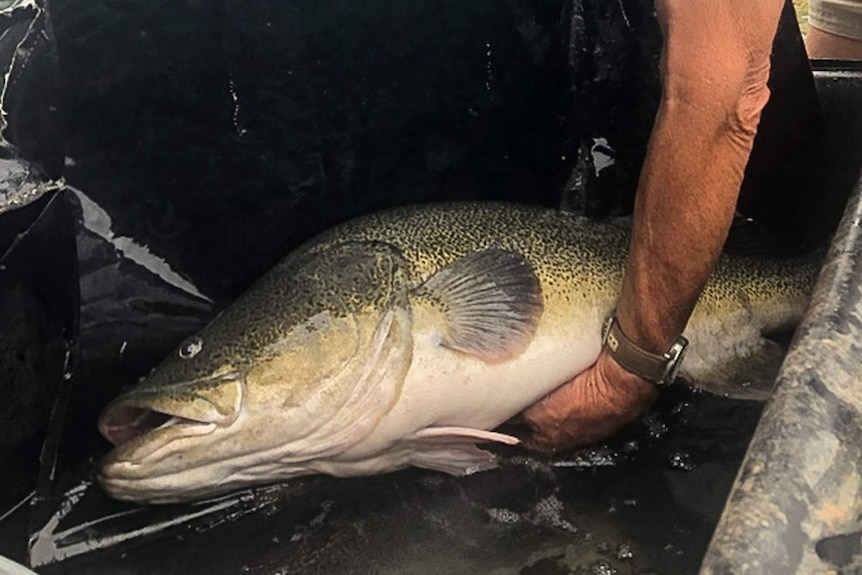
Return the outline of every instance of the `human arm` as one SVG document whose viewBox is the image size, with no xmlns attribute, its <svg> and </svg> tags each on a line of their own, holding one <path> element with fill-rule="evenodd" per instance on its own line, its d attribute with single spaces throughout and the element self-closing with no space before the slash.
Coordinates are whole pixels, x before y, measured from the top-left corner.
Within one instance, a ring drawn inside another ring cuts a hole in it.
<svg viewBox="0 0 862 575">
<path fill-rule="evenodd" d="M 636 194 L 629 256 L 616 310 L 620 328 L 632 342 L 649 352 L 663 354 L 682 332 L 726 239 L 762 110 L 769 97 L 768 80 L 771 48 L 784 0 L 656 0 L 656 10 L 665 40 L 661 60 L 662 95 Z M 654 385 L 624 370 L 603 350 L 595 365 L 526 410 L 524 416 L 533 433 L 526 443 L 537 449 L 548 450 L 590 443 L 602 439 L 647 411 L 658 395 Z"/>
</svg>

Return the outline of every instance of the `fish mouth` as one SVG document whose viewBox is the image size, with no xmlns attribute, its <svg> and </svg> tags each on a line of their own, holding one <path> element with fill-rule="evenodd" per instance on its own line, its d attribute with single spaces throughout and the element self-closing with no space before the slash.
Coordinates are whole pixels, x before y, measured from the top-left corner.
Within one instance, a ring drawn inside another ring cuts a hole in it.
<svg viewBox="0 0 862 575">
<path fill-rule="evenodd" d="M 116 447 L 122 446 L 132 440 L 151 432 L 174 426 L 175 427 L 203 426 L 215 428 L 214 423 L 192 419 L 168 413 L 140 407 L 118 405 L 107 411 L 100 417 L 99 430 L 104 438 Z"/>
<path fill-rule="evenodd" d="M 119 397 L 107 406 L 99 417 L 98 428 L 102 436 L 115 447 L 109 459 L 139 460 L 151 454 L 170 442 L 180 438 L 210 434 L 218 427 L 229 427 L 238 417 L 243 405 L 245 382 L 240 372 L 232 372 L 227 374 L 165 386 L 141 387 Z"/>
</svg>

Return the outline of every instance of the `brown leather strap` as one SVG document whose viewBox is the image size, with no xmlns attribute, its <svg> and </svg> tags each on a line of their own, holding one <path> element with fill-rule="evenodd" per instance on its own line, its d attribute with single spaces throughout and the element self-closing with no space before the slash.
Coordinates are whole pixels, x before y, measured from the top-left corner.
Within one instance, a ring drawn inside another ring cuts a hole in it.
<svg viewBox="0 0 862 575">
<path fill-rule="evenodd" d="M 622 331 L 615 317 L 611 315 L 609 329 L 605 338 L 605 344 L 612 358 L 627 371 L 659 385 L 666 385 L 673 382 L 668 380 L 669 366 L 675 359 L 678 363 L 682 358 L 677 359 L 669 354 L 661 355 L 652 353 L 642 349 L 629 340 Z M 677 354 L 681 356 L 688 342 L 681 336 L 675 346 L 680 346 Z M 674 375 L 676 370 L 672 370 Z"/>
</svg>

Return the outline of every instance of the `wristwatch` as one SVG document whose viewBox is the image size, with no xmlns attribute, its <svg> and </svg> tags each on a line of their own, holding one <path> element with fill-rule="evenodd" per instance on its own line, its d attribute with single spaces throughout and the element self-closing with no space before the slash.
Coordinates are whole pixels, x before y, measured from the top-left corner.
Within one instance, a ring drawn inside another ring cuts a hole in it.
<svg viewBox="0 0 862 575">
<path fill-rule="evenodd" d="M 689 343 L 685 337 L 681 336 L 677 339 L 666 353 L 662 355 L 652 353 L 642 349 L 629 340 L 622 331 L 616 318 L 615 314 L 611 314 L 605 322 L 602 333 L 602 344 L 617 363 L 627 371 L 651 382 L 660 387 L 669 385 L 674 382 L 679 371 Z"/>
</svg>

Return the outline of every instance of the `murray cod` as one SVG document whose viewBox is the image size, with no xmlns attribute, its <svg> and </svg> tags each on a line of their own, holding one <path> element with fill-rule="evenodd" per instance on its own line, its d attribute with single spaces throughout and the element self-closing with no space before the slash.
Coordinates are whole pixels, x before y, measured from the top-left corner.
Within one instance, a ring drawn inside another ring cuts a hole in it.
<svg viewBox="0 0 862 575">
<path fill-rule="evenodd" d="M 612 311 L 621 281 L 628 244 L 628 230 L 613 223 L 592 221 L 537 207 L 484 203 L 464 203 L 401 208 L 361 218 L 330 230 L 291 253 L 197 335 L 185 341 L 144 380 L 108 405 L 99 419 L 100 431 L 115 447 L 99 465 L 98 480 L 112 497 L 149 502 L 175 502 L 313 473 L 349 476 L 381 473 L 412 466 L 460 475 L 493 468 L 496 459 L 476 445 L 489 442 L 516 444 L 518 439 L 492 430 L 592 364 L 600 353 L 602 320 Z M 818 269 L 817 260 L 762 260 L 721 258 L 685 330 L 691 344 L 681 372 L 683 379 L 712 391 L 739 396 L 761 396 L 764 390 L 749 379 L 781 363 L 781 349 L 763 334 L 794 326 L 799 320 Z"/>
</svg>

